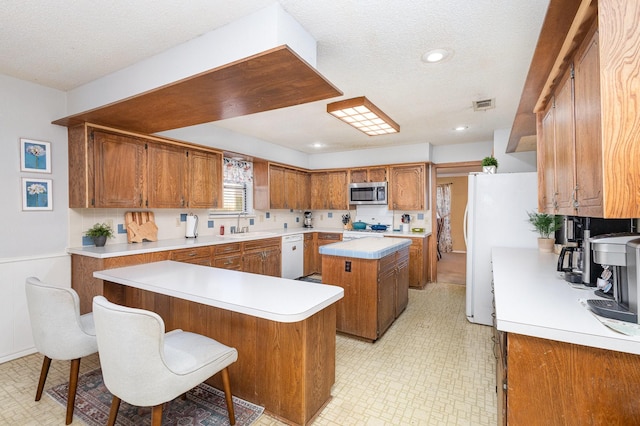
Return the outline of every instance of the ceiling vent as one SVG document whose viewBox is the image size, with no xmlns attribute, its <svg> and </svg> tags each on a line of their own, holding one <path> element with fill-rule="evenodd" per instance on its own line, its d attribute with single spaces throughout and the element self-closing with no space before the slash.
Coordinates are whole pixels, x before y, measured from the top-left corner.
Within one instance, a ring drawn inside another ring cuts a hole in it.
<svg viewBox="0 0 640 426">
<path fill-rule="evenodd" d="M 474 111 L 483 111 L 495 108 L 495 99 L 483 99 L 485 100 L 473 101 L 473 107 Z"/>
</svg>

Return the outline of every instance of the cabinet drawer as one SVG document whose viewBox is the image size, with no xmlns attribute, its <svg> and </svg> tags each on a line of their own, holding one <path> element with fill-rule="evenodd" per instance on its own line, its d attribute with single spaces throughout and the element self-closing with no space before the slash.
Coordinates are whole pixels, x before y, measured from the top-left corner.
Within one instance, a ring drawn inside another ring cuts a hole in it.
<svg viewBox="0 0 640 426">
<path fill-rule="evenodd" d="M 340 241 L 341 239 L 342 234 L 340 233 L 318 233 L 318 240 L 327 240 Z"/>
<path fill-rule="evenodd" d="M 212 265 L 214 267 L 235 270 L 242 270 L 242 258 L 240 254 L 236 255 L 228 256 L 223 257 L 215 258 Z"/>
<path fill-rule="evenodd" d="M 244 242 L 244 250 L 247 251 L 259 250 L 274 246 L 280 247 L 281 243 L 281 237 L 277 237 L 275 238 L 271 238 Z"/>
<path fill-rule="evenodd" d="M 228 244 L 216 245 L 212 247 L 214 257 L 231 253 L 239 253 L 241 249 L 241 243 L 237 242 L 239 243 L 232 243 Z"/>
<path fill-rule="evenodd" d="M 197 259 L 205 259 L 209 261 L 211 256 L 210 251 L 210 247 L 199 247 L 195 248 L 176 250 L 172 251 L 171 256 L 171 260 L 182 262 L 196 263 L 192 261 L 194 261 Z"/>
</svg>

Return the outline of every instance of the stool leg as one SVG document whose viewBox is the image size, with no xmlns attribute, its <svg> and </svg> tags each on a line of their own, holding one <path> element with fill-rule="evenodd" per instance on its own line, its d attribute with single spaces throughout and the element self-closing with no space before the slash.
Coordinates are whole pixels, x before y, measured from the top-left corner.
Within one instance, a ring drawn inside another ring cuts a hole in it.
<svg viewBox="0 0 640 426">
<path fill-rule="evenodd" d="M 221 372 L 222 374 L 223 386 L 225 394 L 226 403 L 228 411 L 230 425 L 235 425 L 235 416 L 231 390 L 229 374 L 227 366 Z"/>
<path fill-rule="evenodd" d="M 66 416 L 66 424 L 69 425 L 73 420 L 73 416 L 75 401 L 79 372 L 80 362 L 80 358 L 71 360 L 70 372 L 67 407 Z"/>
<path fill-rule="evenodd" d="M 39 401 L 41 398 L 43 390 L 46 380 L 51 363 L 51 358 L 44 356 L 38 385 L 36 394 L 35 401 Z"/>
<path fill-rule="evenodd" d="M 115 395 L 112 397 L 112 401 L 110 409 L 108 421 L 107 425 L 110 426 L 114 426 L 117 416 L 121 400 L 117 397 Z"/>
<path fill-rule="evenodd" d="M 162 421 L 163 405 L 165 404 L 158 404 L 160 405 L 153 406 L 152 409 L 151 416 L 152 414 L 151 426 L 160 426 L 162 425 Z"/>
</svg>

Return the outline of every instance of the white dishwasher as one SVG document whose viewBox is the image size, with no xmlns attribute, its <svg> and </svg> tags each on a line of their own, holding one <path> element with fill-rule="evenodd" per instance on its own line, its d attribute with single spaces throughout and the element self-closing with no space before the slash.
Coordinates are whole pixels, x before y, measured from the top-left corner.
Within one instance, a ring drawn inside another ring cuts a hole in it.
<svg viewBox="0 0 640 426">
<path fill-rule="evenodd" d="M 293 235 L 287 235 L 282 237 L 282 253 L 281 257 L 282 261 L 281 268 L 281 274 L 282 278 L 296 279 L 304 275 L 304 240 L 302 234 L 295 234 Z"/>
</svg>

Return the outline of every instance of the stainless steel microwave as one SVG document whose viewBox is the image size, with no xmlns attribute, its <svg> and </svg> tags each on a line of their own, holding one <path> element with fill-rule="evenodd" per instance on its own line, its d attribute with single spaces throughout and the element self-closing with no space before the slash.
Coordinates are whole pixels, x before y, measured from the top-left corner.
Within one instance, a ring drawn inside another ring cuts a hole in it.
<svg viewBox="0 0 640 426">
<path fill-rule="evenodd" d="M 387 182 L 369 182 L 367 183 L 353 183 L 349 184 L 348 192 L 349 194 L 349 204 L 354 205 L 374 204 L 383 205 L 387 205 Z"/>
</svg>

